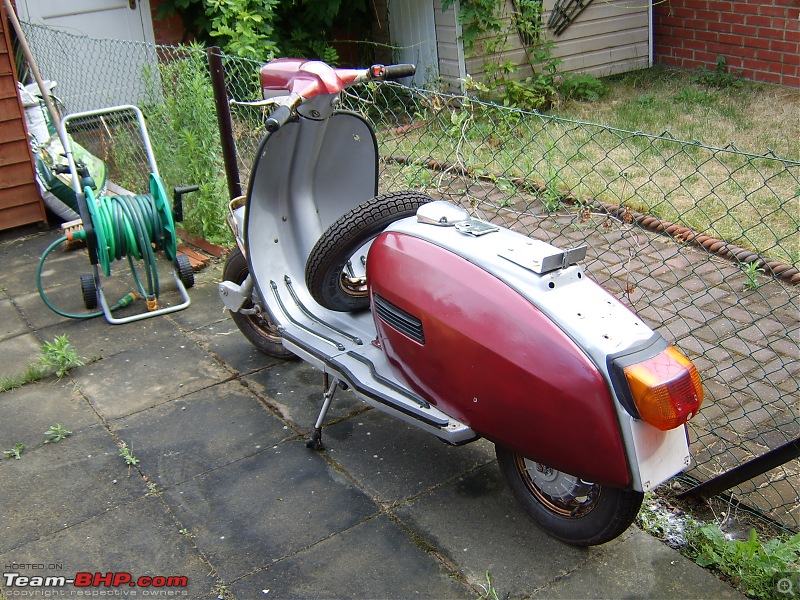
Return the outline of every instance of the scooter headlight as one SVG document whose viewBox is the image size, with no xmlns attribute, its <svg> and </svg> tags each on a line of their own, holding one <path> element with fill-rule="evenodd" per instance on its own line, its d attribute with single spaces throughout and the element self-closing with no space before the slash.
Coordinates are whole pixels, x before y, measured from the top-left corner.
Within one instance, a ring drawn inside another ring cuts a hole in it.
<svg viewBox="0 0 800 600">
<path fill-rule="evenodd" d="M 702 385 L 696 367 L 674 347 L 670 346 L 652 358 L 624 367 L 623 371 L 629 387 L 633 401 L 642 420 L 661 430 L 669 430 L 683 425 L 698 412 L 704 397 Z"/>
</svg>

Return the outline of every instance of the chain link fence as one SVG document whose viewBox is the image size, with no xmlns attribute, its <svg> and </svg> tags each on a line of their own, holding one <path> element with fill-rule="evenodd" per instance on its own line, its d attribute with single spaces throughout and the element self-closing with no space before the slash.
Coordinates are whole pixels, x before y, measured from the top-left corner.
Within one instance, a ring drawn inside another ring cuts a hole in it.
<svg viewBox="0 0 800 600">
<path fill-rule="evenodd" d="M 375 125 L 381 157 L 380 192 L 412 188 L 469 208 L 476 216 L 562 247 L 588 245 L 586 271 L 692 359 L 700 370 L 706 390 L 706 403 L 689 427 L 695 463 L 688 475 L 702 482 L 800 438 L 800 328 L 798 291 L 800 254 L 800 162 L 675 139 L 667 133 L 651 135 L 493 105 L 467 98 L 382 83 L 344 94 L 341 107 L 362 113 Z M 145 112 L 161 173 L 168 186 L 198 183 L 202 191 L 186 199 L 187 226 L 212 239 L 223 235 L 227 197 L 214 104 L 204 49 L 155 47 L 127 42 L 97 41 L 23 24 L 44 77 L 58 81 L 66 109 L 103 107 L 114 89 L 114 102 L 136 102 Z M 732 495 L 789 529 L 800 529 L 800 461 L 795 458 L 732 489 Z M 233 105 L 233 128 L 243 188 L 264 131 L 265 109 Z M 97 44 L 121 62 L 134 55 L 146 57 L 136 76 L 116 68 L 92 77 L 102 80 L 97 97 L 88 95 L 93 84 L 66 85 L 62 82 L 84 82 L 86 64 L 77 65 L 72 48 Z M 258 62 L 223 56 L 230 98 L 241 101 L 259 100 Z M 120 167 L 110 148 L 96 150 L 109 164 L 109 179 L 122 178 L 132 165 Z M 62 91 L 79 88 L 80 98 Z"/>
</svg>

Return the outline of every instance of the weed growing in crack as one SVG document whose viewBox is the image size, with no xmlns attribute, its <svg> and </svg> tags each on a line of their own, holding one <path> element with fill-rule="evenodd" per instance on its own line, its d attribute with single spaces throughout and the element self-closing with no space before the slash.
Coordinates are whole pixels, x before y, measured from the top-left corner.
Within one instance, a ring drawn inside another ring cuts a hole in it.
<svg viewBox="0 0 800 600">
<path fill-rule="evenodd" d="M 62 423 L 56 423 L 53 425 L 51 425 L 49 429 L 44 434 L 50 437 L 44 443 L 56 443 L 68 437 L 72 434 L 72 431 L 68 430 L 64 427 Z"/>
<path fill-rule="evenodd" d="M 12 458 L 18 460 L 20 459 L 25 447 L 24 443 L 16 443 L 12 449 L 3 451 L 4 455 L 8 458 Z"/>
</svg>

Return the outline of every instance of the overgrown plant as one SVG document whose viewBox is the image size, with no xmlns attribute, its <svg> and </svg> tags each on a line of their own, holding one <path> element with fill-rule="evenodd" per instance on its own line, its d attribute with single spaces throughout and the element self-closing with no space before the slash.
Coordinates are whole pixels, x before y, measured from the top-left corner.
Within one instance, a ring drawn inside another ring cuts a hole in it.
<svg viewBox="0 0 800 600">
<path fill-rule="evenodd" d="M 338 52 L 334 46 L 337 32 L 342 30 L 351 32 L 355 40 L 365 39 L 369 35 L 371 14 L 366 0 L 331 0 L 324 2 L 309 0 L 161 0 L 157 14 L 162 17 L 176 14 L 181 17 L 187 31 L 202 44 L 219 46 L 228 54 L 264 61 L 279 55 L 315 58 L 334 63 L 339 60 Z"/>
<path fill-rule="evenodd" d="M 68 437 L 72 434 L 72 431 L 68 430 L 64 427 L 62 423 L 54 423 L 45 433 L 46 436 L 49 436 L 45 443 L 56 443 Z"/>
<path fill-rule="evenodd" d="M 38 360 L 39 365 L 46 372 L 54 371 L 58 378 L 65 376 L 70 369 L 83 365 L 83 363 L 78 357 L 77 352 L 71 345 L 67 335 L 56 336 L 53 342 L 45 342 L 41 349 L 41 354 Z"/>
<path fill-rule="evenodd" d="M 689 521 L 684 534 L 687 542 L 685 553 L 700 566 L 713 569 L 725 577 L 740 591 L 754 598 L 765 599 L 786 598 L 786 592 L 778 587 L 778 581 L 793 574 L 797 578 L 800 567 L 800 534 L 774 538 L 762 544 L 755 530 L 751 530 L 747 540 L 729 539 L 717 524 L 700 524 Z"/>
<path fill-rule="evenodd" d="M 716 59 L 714 70 L 710 70 L 704 66 L 699 67 L 697 73 L 693 78 L 694 82 L 718 88 L 741 87 L 743 84 L 740 71 L 731 71 L 728 67 L 726 58 L 720 54 Z"/>
<path fill-rule="evenodd" d="M 19 460 L 25 447 L 24 443 L 16 443 L 12 449 L 3 451 L 6 458 Z"/>
<path fill-rule="evenodd" d="M 554 42 L 544 34 L 542 18 L 543 9 L 541 0 L 516 0 L 512 3 L 513 9 L 508 13 L 507 3 L 490 0 L 462 0 L 459 6 L 459 19 L 462 26 L 462 41 L 466 51 L 487 57 L 483 67 L 485 84 L 488 97 L 505 105 L 534 109 L 547 109 L 560 94 L 566 98 L 585 100 L 597 99 L 606 93 L 606 88 L 595 76 L 588 74 L 570 74 L 560 75 L 558 69 L 561 59 L 554 55 Z M 504 57 L 511 48 L 512 36 L 519 40 L 525 52 L 531 75 L 524 76 L 521 66 Z M 442 10 L 447 10 L 454 0 L 443 0 Z"/>
<path fill-rule="evenodd" d="M 76 350 L 72 347 L 67 336 L 63 335 L 55 338 L 53 342 L 45 342 L 40 349 L 40 354 L 36 361 L 29 364 L 23 373 L 15 376 L 3 377 L 0 381 L 0 392 L 18 388 L 25 384 L 40 380 L 54 373 L 59 378 L 64 377 L 70 369 L 80 366 L 84 364 L 78 357 Z"/>
<path fill-rule="evenodd" d="M 486 584 L 479 584 L 481 588 L 483 593 L 479 596 L 478 600 L 499 600 L 498 594 L 493 584 L 490 573 L 487 571 L 485 576 L 486 580 Z"/>
<path fill-rule="evenodd" d="M 757 290 L 760 284 L 758 279 L 760 275 L 765 275 L 765 270 L 756 262 L 751 262 L 742 265 L 742 269 L 746 278 L 744 286 L 744 290 L 751 291 Z"/>
<path fill-rule="evenodd" d="M 128 446 L 124 441 L 119 441 L 118 444 L 120 450 L 119 454 L 123 459 L 128 467 L 129 473 L 130 475 L 130 468 L 138 464 L 141 461 L 133 455 L 131 450 Z"/>
<path fill-rule="evenodd" d="M 205 54 L 196 44 L 191 46 L 183 57 L 158 65 L 157 71 L 146 72 L 150 90 L 171 89 L 170 94 L 155 94 L 142 108 L 148 118 L 148 129 L 160 174 L 168 189 L 175 186 L 197 184 L 200 190 L 184 196 L 184 228 L 214 243 L 228 243 L 230 236 L 225 219 L 228 195 L 213 93 L 205 60 Z"/>
</svg>

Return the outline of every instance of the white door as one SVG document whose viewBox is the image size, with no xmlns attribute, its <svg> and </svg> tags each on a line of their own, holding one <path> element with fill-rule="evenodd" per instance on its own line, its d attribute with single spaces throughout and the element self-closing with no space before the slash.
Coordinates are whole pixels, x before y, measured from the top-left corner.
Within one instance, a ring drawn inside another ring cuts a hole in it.
<svg viewBox="0 0 800 600">
<path fill-rule="evenodd" d="M 18 14 L 25 30 L 25 22 L 45 26 L 49 29 L 30 28 L 29 43 L 44 78 L 56 81 L 55 95 L 63 100 L 69 113 L 127 104 L 140 104 L 145 97 L 145 72 L 152 71 L 157 62 L 149 0 L 16 0 Z"/>
<path fill-rule="evenodd" d="M 17 0 L 16 4 L 21 18 L 28 21 L 62 29 L 71 33 L 86 35 L 90 37 L 137 41 L 153 43 L 154 40 L 149 0 Z"/>
<path fill-rule="evenodd" d="M 396 49 L 396 58 L 398 62 L 415 64 L 417 68 L 413 81 L 416 86 L 425 87 L 435 84 L 439 76 L 437 40 L 432 0 L 389 0 L 388 7 L 389 29 L 392 42 Z"/>
</svg>

